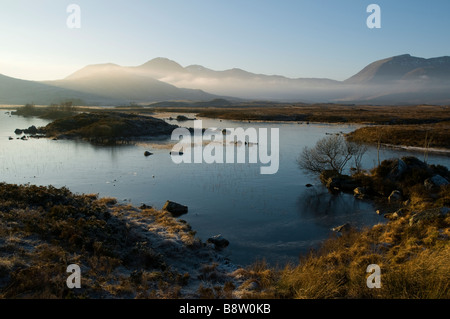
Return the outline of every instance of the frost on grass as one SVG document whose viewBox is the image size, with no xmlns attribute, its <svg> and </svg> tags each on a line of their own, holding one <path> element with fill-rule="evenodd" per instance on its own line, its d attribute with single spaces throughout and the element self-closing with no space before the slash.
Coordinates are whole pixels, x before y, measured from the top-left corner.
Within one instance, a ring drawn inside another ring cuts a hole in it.
<svg viewBox="0 0 450 319">
<path fill-rule="evenodd" d="M 216 298 L 233 297 L 233 288 L 239 284 L 237 279 L 230 275 L 236 268 L 221 254 L 195 237 L 195 233 L 186 222 L 175 219 L 167 212 L 149 208 L 141 209 L 128 205 L 119 205 L 116 200 L 109 198 L 99 198 L 95 195 L 75 195 L 65 188 L 43 187 L 28 185 L 13 185 L 0 183 L 0 298 L 201 298 L 209 295 Z M 69 289 L 66 285 L 67 274 L 66 269 L 69 264 L 78 264 L 81 269 L 81 289 Z"/>
</svg>

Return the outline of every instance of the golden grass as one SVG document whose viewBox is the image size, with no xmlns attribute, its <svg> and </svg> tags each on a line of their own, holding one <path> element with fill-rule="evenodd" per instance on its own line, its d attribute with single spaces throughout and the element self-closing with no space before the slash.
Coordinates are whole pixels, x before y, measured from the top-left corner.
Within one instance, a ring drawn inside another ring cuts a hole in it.
<svg viewBox="0 0 450 319">
<path fill-rule="evenodd" d="M 449 220 L 442 221 L 438 227 L 434 224 L 416 226 L 421 229 L 407 230 L 409 224 L 404 219 L 384 225 L 378 225 L 371 229 L 367 229 L 361 232 L 352 231 L 339 238 L 333 238 L 326 241 L 322 248 L 302 258 L 298 265 L 288 265 L 280 270 L 268 269 L 254 273 L 255 279 L 266 283 L 257 292 L 253 291 L 243 297 L 254 298 L 268 298 L 325 299 L 344 298 L 423 299 L 450 298 L 450 247 L 447 239 L 441 235 L 449 232 Z M 369 289 L 366 284 L 369 275 L 366 271 L 367 265 L 376 264 L 381 267 L 381 289 Z"/>
<path fill-rule="evenodd" d="M 395 161 L 385 161 L 369 174 L 357 174 L 354 178 L 379 196 L 378 201 L 391 211 L 401 209 L 397 217 L 391 219 L 385 224 L 380 224 L 358 231 L 354 229 L 335 236 L 325 241 L 320 248 L 301 258 L 298 264 L 291 264 L 281 269 L 275 269 L 258 264 L 239 271 L 251 280 L 261 283 L 258 288 L 242 295 L 248 298 L 283 298 L 318 299 L 339 298 L 432 299 L 450 299 L 450 214 L 440 212 L 450 207 L 450 185 L 442 186 L 437 189 L 426 189 L 423 185 L 425 179 L 439 172 L 448 179 L 449 174 L 446 168 L 432 165 L 424 168 L 415 158 L 402 158 L 410 165 L 417 165 L 402 176 L 388 183 L 391 178 L 389 174 Z M 378 264 L 381 269 L 381 288 L 368 288 L 366 284 L 369 274 L 365 271 L 370 264 Z M 401 189 L 406 201 L 395 204 L 386 203 L 386 197 L 392 189 Z"/>
<path fill-rule="evenodd" d="M 331 104 L 278 103 L 259 103 L 245 103 L 224 107 L 157 107 L 149 109 L 150 112 L 195 113 L 200 117 L 204 117 L 234 120 L 269 121 L 323 122 L 334 123 L 354 123 L 377 124 L 415 124 L 441 122 L 450 120 L 448 114 L 450 107 L 446 106 L 419 105 L 405 106 L 381 106 L 359 105 Z M 144 109 L 139 112 L 145 112 Z"/>
<path fill-rule="evenodd" d="M 433 124 L 409 125 L 393 125 L 371 126 L 360 128 L 348 135 L 350 139 L 372 144 L 377 145 L 377 143 L 401 146 L 410 146 L 424 148 L 450 148 L 450 121 Z"/>
<path fill-rule="evenodd" d="M 179 273 L 168 264 L 166 251 L 153 248 L 171 236 L 176 239 L 178 250 L 173 254 L 182 255 L 185 248 L 194 257 L 196 248 L 203 248 L 202 244 L 186 222 L 179 222 L 167 212 L 150 209 L 141 210 L 130 205 L 126 206 L 117 205 L 117 200 L 110 198 L 98 199 L 98 195 L 74 195 L 64 188 L 44 187 L 29 185 L 20 186 L 0 183 L 0 298 L 179 298 L 182 287 L 190 283 L 191 277 L 189 273 Z M 68 274 L 65 268 L 71 264 L 78 264 L 82 269 L 82 289 L 71 290 L 65 285 Z"/>
</svg>

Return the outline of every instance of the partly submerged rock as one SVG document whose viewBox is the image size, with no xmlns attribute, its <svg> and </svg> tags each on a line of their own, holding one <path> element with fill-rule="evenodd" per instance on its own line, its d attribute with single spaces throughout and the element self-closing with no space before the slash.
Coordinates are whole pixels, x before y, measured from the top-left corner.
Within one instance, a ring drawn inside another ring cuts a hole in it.
<svg viewBox="0 0 450 319">
<path fill-rule="evenodd" d="M 178 217 L 184 214 L 188 213 L 188 207 L 175 202 L 169 201 L 168 199 L 162 209 L 167 211 L 173 215 L 171 216 Z"/>
<path fill-rule="evenodd" d="M 215 248 L 220 250 L 228 246 L 230 242 L 221 235 L 217 235 L 207 239 L 207 243 L 209 243 L 214 244 Z"/>
<path fill-rule="evenodd" d="M 351 229 L 351 225 L 348 223 L 347 223 L 343 224 L 343 225 L 332 228 L 333 231 L 343 233 L 349 231 Z"/>
<path fill-rule="evenodd" d="M 149 156 L 150 156 L 154 154 L 148 151 L 145 151 L 144 154 L 144 156 L 148 157 Z"/>
</svg>

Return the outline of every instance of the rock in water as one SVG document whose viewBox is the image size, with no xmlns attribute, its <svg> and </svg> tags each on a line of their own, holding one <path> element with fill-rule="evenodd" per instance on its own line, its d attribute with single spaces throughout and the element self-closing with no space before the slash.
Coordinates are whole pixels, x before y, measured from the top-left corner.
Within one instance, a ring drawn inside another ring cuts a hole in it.
<svg viewBox="0 0 450 319">
<path fill-rule="evenodd" d="M 215 248 L 219 250 L 224 248 L 228 246 L 230 242 L 221 235 L 217 235 L 207 239 L 207 243 L 209 243 L 214 244 Z"/>
<path fill-rule="evenodd" d="M 178 217 L 184 214 L 188 213 L 188 207 L 174 202 L 168 200 L 165 204 L 162 209 L 167 211 L 171 213 L 173 217 Z"/>
<path fill-rule="evenodd" d="M 145 151 L 144 155 L 147 157 L 151 155 L 152 155 L 154 154 L 148 151 Z"/>
<path fill-rule="evenodd" d="M 30 134 L 34 135 L 38 133 L 38 132 L 37 128 L 33 125 L 31 126 L 27 129 L 22 131 L 26 134 Z"/>
<path fill-rule="evenodd" d="M 333 231 L 342 233 L 345 232 L 349 231 L 351 229 L 351 225 L 348 223 L 346 223 L 342 225 L 331 229 L 333 230 Z"/>
<path fill-rule="evenodd" d="M 176 120 L 180 122 L 181 121 L 188 121 L 189 119 L 189 118 L 183 115 L 178 115 L 176 119 Z"/>
</svg>

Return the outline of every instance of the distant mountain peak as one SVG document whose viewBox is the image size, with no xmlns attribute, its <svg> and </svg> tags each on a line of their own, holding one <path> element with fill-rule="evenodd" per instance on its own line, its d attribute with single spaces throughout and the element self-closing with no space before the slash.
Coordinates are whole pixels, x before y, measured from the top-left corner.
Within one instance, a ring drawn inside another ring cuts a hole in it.
<svg viewBox="0 0 450 319">
<path fill-rule="evenodd" d="M 352 84 L 388 84 L 389 82 L 403 80 L 413 80 L 420 81 L 433 79 L 438 80 L 444 78 L 448 80 L 450 72 L 450 57 L 446 56 L 426 59 L 424 58 L 411 56 L 410 54 L 403 54 L 371 63 L 355 75 L 344 81 L 345 83 Z"/>
<path fill-rule="evenodd" d="M 181 66 L 181 65 L 174 61 L 167 58 L 159 57 L 148 61 L 140 66 L 138 67 L 140 68 L 151 69 L 163 71 L 177 71 L 185 69 Z"/>
</svg>

